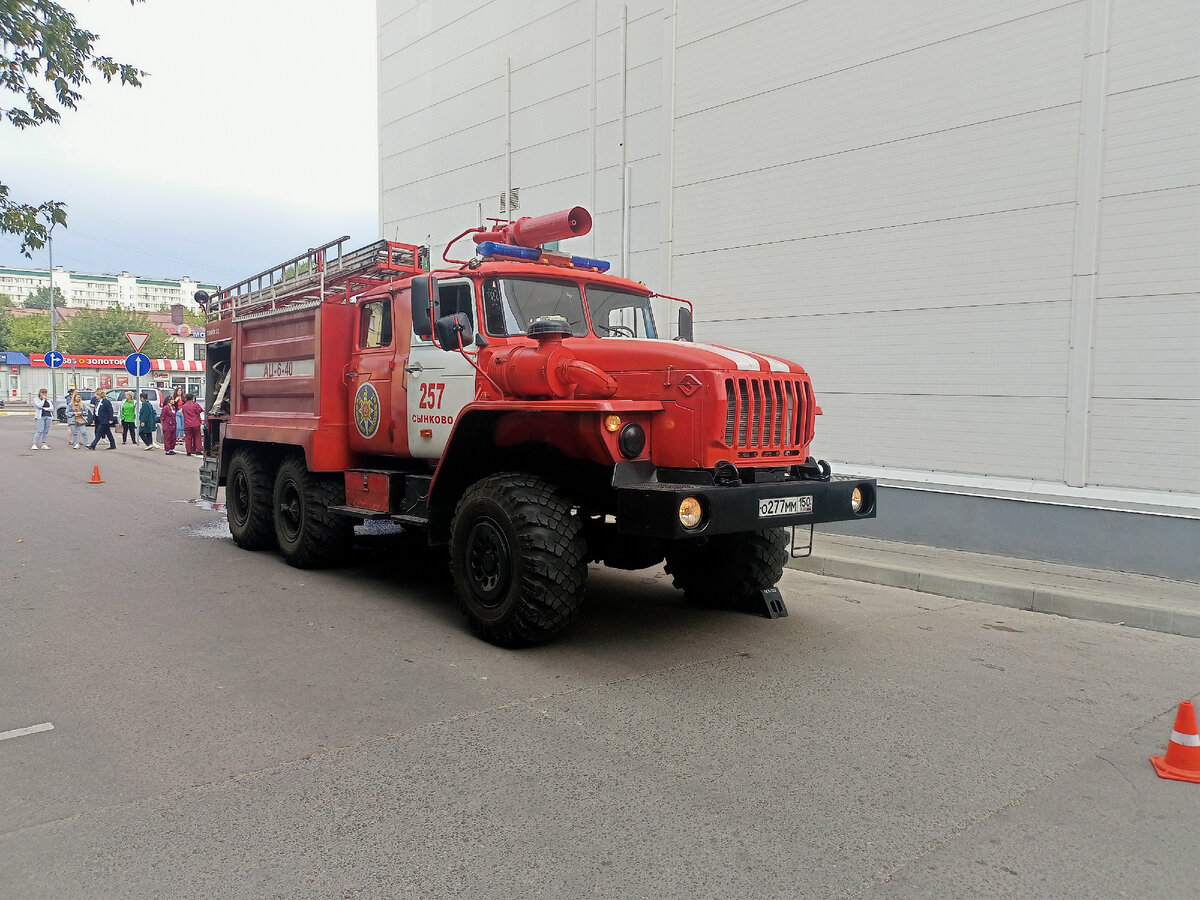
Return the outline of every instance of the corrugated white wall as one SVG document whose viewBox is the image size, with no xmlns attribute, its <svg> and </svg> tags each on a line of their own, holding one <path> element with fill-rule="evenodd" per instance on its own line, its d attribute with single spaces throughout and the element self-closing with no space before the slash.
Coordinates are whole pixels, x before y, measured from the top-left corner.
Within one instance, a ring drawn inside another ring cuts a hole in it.
<svg viewBox="0 0 1200 900">
<path fill-rule="evenodd" d="M 973 476 L 1074 486 L 1085 503 L 1089 489 L 1122 488 L 1200 495 L 1200 471 L 1190 458 L 1200 439 L 1200 9 L 1195 0 L 917 0 L 903 5 L 851 0 L 730 4 L 722 0 L 614 3 L 603 0 L 438 3 L 380 0 L 382 218 L 385 236 L 438 242 L 497 212 L 505 181 L 506 59 L 511 65 L 512 185 L 521 189 L 521 214 L 536 214 L 579 203 L 592 206 L 597 231 L 577 247 L 617 261 L 621 250 L 622 159 L 631 171 L 630 276 L 696 301 L 700 338 L 787 356 L 806 364 L 824 408 L 815 450 L 844 465 L 931 473 L 948 484 Z"/>
<path fill-rule="evenodd" d="M 519 191 L 518 215 L 538 215 L 575 205 L 588 206 L 595 223 L 593 235 L 564 246 L 615 260 L 621 258 L 623 164 L 631 169 L 632 203 L 629 242 L 632 276 L 649 279 L 658 270 L 662 121 L 662 3 L 628 3 L 623 24 L 621 5 L 590 0 L 465 0 L 455 3 L 379 1 L 381 212 L 384 236 L 393 239 L 432 243 L 436 260 L 448 239 L 486 218 L 498 216 L 511 164 L 511 186 Z M 511 135 L 511 159 L 506 161 L 505 147 Z M 469 256 L 469 242 L 457 248 Z"/>
</svg>

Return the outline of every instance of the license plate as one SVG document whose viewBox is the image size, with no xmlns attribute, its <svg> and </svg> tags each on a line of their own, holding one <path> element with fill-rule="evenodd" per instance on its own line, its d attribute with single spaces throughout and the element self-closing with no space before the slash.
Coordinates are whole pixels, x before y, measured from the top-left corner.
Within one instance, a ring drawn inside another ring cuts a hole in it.
<svg viewBox="0 0 1200 900">
<path fill-rule="evenodd" d="M 813 497 L 809 495 L 794 497 L 784 497 L 761 500 L 759 504 L 759 518 L 813 513 Z"/>
</svg>

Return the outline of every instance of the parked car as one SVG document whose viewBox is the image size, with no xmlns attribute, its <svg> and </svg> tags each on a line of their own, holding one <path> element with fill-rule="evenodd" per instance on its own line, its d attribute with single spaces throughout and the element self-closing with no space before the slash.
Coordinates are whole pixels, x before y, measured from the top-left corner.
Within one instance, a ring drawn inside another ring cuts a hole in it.
<svg viewBox="0 0 1200 900">
<path fill-rule="evenodd" d="M 157 414 L 160 409 L 162 402 L 170 396 L 170 391 L 162 388 L 152 387 L 143 387 L 139 389 L 132 387 L 105 388 L 109 399 L 114 408 L 113 425 L 119 425 L 119 415 L 124 396 L 127 391 L 133 392 L 135 400 L 140 404 L 140 392 L 146 393 Z M 66 411 L 68 402 L 65 397 L 55 402 L 55 414 L 59 422 L 67 423 L 67 416 Z M 95 391 L 89 389 L 77 390 L 85 405 L 90 404 L 95 396 Z"/>
<path fill-rule="evenodd" d="M 120 424 L 120 410 L 124 400 L 125 392 L 133 392 L 135 402 L 140 407 L 140 393 L 148 393 L 148 399 L 155 411 L 156 415 L 161 416 L 161 404 L 170 397 L 171 391 L 162 388 L 150 387 L 143 387 L 139 389 L 132 387 L 119 387 L 106 389 L 108 398 L 113 406 L 113 416 L 112 423 L 116 428 Z"/>
<path fill-rule="evenodd" d="M 55 409 L 55 415 L 58 421 L 64 423 L 68 422 L 66 412 L 68 401 L 66 397 L 56 400 Z M 95 395 L 95 391 L 91 390 L 76 390 L 81 397 L 82 401 L 85 405 L 89 404 Z"/>
</svg>

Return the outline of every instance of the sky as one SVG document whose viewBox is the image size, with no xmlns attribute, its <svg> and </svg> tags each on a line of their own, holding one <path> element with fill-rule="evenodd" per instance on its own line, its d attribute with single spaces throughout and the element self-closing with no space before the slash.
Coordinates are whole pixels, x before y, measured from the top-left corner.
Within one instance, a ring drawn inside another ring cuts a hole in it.
<svg viewBox="0 0 1200 900">
<path fill-rule="evenodd" d="M 0 122 L 0 181 L 9 186 L 11 201 L 35 204 L 51 199 L 67 202 L 68 224 L 54 230 L 53 264 L 71 271 L 191 279 L 228 286 L 337 237 L 349 235 L 348 250 L 378 239 L 377 66 L 375 0 L 151 0 L 131 6 L 126 0 L 60 0 L 82 27 L 99 35 L 96 51 L 147 71 L 141 89 L 105 83 L 96 72 L 76 111 L 64 110 L 61 123 L 22 130 Z M 26 259 L 17 236 L 0 234 L 0 266 L 47 268 L 50 256 L 45 246 Z M 3 92 L 0 106 L 9 107 L 17 95 Z"/>
</svg>

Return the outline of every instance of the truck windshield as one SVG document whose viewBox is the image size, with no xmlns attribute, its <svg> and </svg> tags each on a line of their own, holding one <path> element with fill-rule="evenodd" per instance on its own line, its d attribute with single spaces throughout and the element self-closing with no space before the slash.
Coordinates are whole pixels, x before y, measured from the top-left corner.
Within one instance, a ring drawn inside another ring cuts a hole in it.
<svg viewBox="0 0 1200 900">
<path fill-rule="evenodd" d="M 487 333 L 494 336 L 525 335 L 532 321 L 545 316 L 554 316 L 564 318 L 575 336 L 587 335 L 587 326 L 580 287 L 572 282 L 553 280 L 538 280 L 518 278 L 488 278 L 483 285 L 484 318 Z"/>
<path fill-rule="evenodd" d="M 590 313 L 593 332 L 600 337 L 616 336 L 656 338 L 657 334 L 653 314 L 648 296 L 628 292 L 605 289 L 592 284 L 587 290 L 587 302 Z"/>
</svg>

